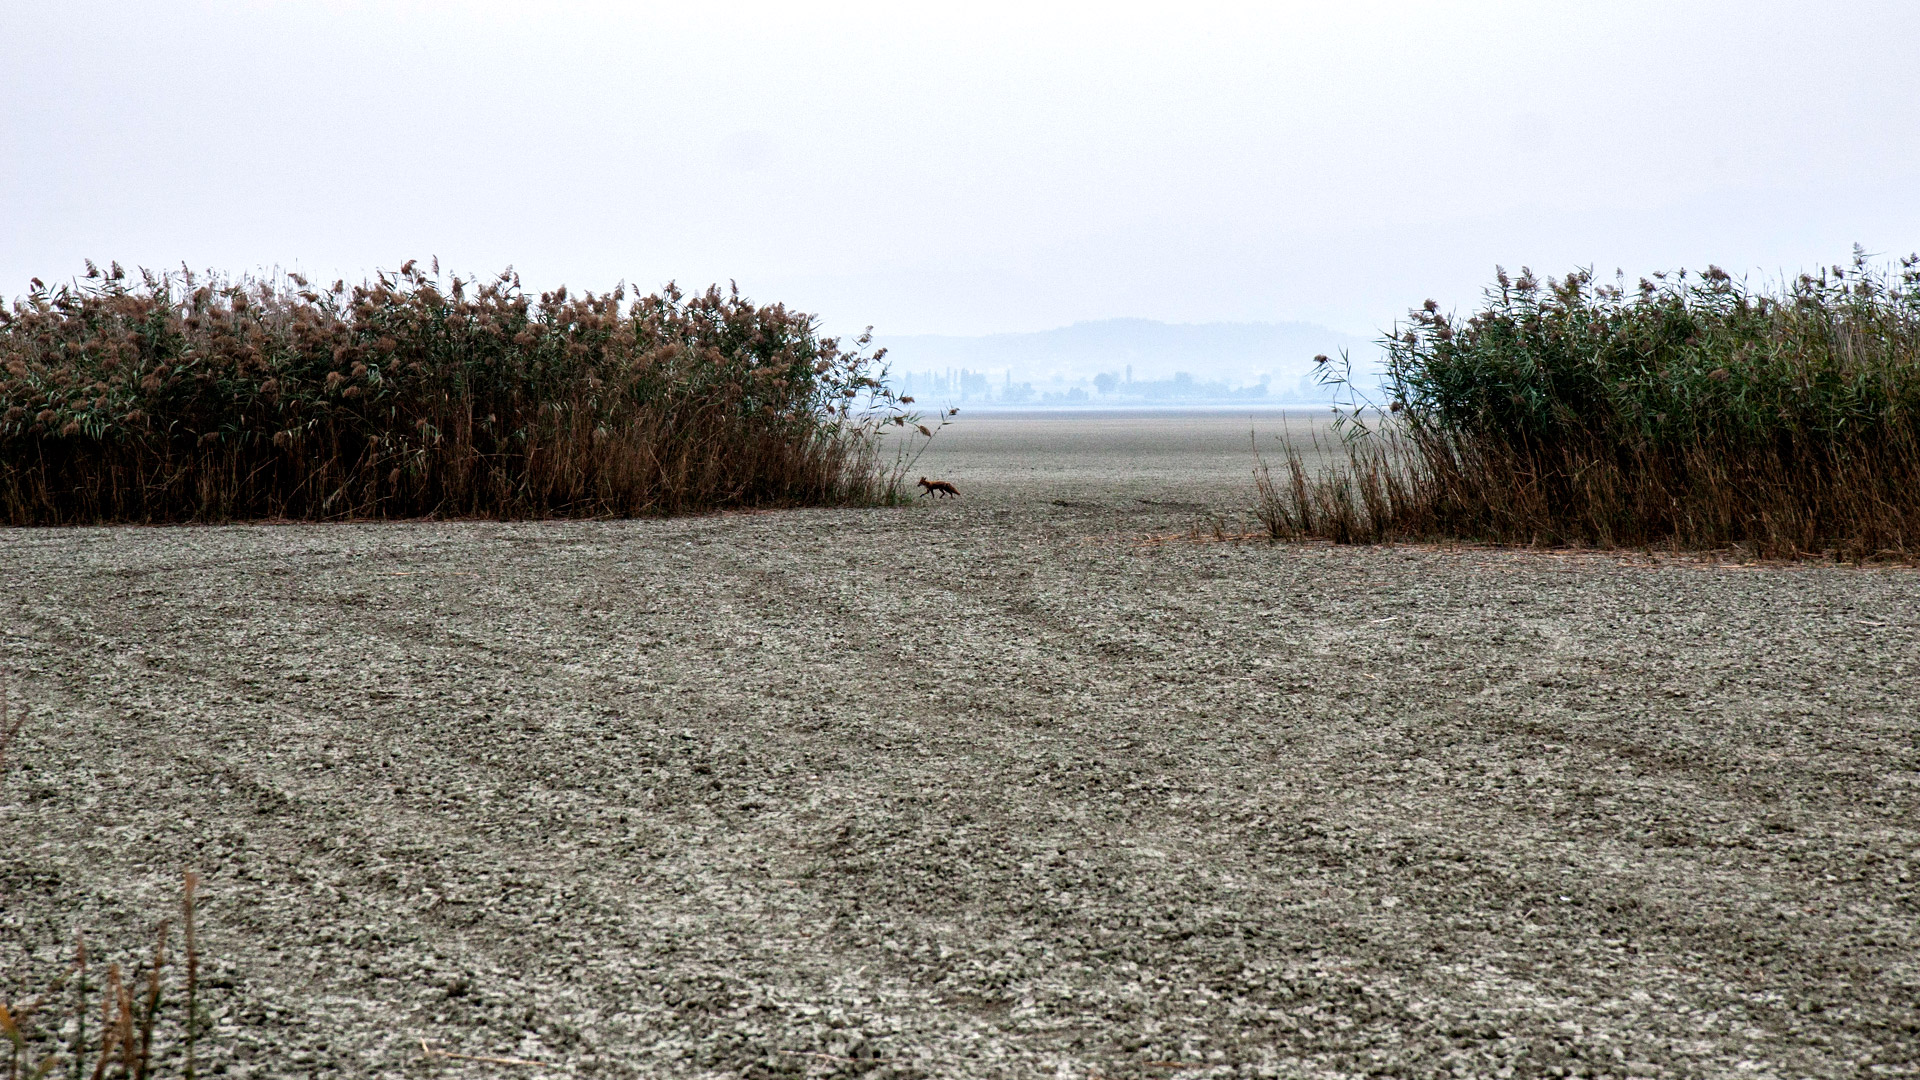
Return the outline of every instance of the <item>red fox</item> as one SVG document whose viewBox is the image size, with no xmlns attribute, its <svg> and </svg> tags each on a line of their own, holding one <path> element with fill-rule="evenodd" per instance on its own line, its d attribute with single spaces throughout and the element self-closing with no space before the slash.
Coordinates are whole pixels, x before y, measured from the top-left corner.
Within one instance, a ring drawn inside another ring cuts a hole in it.
<svg viewBox="0 0 1920 1080">
<path fill-rule="evenodd" d="M 951 483 L 944 481 L 930 480 L 923 476 L 919 479 L 918 484 L 925 489 L 924 495 L 931 495 L 939 493 L 946 497 L 956 497 L 958 493 L 956 488 Z"/>
</svg>

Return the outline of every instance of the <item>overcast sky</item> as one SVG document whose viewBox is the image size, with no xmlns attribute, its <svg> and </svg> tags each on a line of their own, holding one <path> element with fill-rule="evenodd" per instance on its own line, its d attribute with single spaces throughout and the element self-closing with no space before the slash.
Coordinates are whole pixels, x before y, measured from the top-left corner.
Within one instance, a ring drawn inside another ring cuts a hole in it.
<svg viewBox="0 0 1920 1080">
<path fill-rule="evenodd" d="M 1920 2 L 1634 2 L 1203 4 L 756 4 L 175 2 L 0 0 L 0 294 L 80 272 L 82 259 L 246 270 L 275 265 L 355 279 L 418 255 L 467 272 L 516 266 L 530 286 L 724 282 L 822 314 L 833 329 L 872 323 L 889 333 L 992 333 L 1124 315 L 1187 322 L 1304 320 L 1369 334 L 1430 295 L 1449 307 L 1470 305 L 1496 262 L 1548 272 L 1705 266 L 1768 274 L 1844 259 L 1854 241 L 1892 257 L 1920 246 Z"/>
</svg>

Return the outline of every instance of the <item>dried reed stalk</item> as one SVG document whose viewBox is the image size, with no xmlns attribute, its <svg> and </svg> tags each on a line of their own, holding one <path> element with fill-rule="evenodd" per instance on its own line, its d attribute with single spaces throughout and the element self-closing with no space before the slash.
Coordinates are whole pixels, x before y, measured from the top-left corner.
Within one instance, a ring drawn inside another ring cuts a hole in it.
<svg viewBox="0 0 1920 1080">
<path fill-rule="evenodd" d="M 75 966 L 77 970 L 77 986 L 75 1016 L 76 1022 L 74 1040 L 72 1045 L 73 1061 L 72 1076 L 78 1080 L 86 1052 L 86 1026 L 88 985 L 87 980 L 87 953 L 84 936 L 77 932 Z"/>
<path fill-rule="evenodd" d="M 182 903 L 184 943 L 186 954 L 186 1012 L 184 1036 L 186 1057 L 185 1068 L 185 1080 L 196 1080 L 196 1044 L 199 1016 L 197 998 L 198 953 L 195 926 L 195 898 L 199 879 L 196 873 L 189 871 L 184 874 Z"/>
<path fill-rule="evenodd" d="M 152 960 L 149 968 L 147 993 L 140 1022 L 140 1032 L 137 1066 L 131 1071 L 135 1080 L 142 1080 L 147 1074 L 150 1063 L 153 1031 L 161 1000 L 161 971 L 165 961 L 165 954 L 171 921 L 163 918 L 156 929 L 156 940 Z"/>
<path fill-rule="evenodd" d="M 100 1055 L 91 1076 L 93 1080 L 102 1080 L 122 1037 L 120 1025 L 116 1022 L 115 1007 L 122 1004 L 125 996 L 120 973 L 120 965 L 110 964 L 101 1002 L 101 1034 Z"/>
</svg>

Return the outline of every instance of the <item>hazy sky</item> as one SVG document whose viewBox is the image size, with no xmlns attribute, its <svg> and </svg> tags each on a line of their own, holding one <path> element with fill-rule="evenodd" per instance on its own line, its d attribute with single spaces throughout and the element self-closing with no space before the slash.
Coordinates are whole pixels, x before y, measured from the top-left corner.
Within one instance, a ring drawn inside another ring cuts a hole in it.
<svg viewBox="0 0 1920 1080">
<path fill-rule="evenodd" d="M 872 323 L 891 333 L 990 333 L 1125 315 L 1176 321 L 1307 320 L 1368 334 L 1427 297 L 1467 306 L 1498 262 L 1556 273 L 1578 264 L 1633 272 L 1710 263 L 1766 274 L 1843 259 L 1855 241 L 1893 257 L 1920 245 L 1920 3 L 1763 2 L 1160 4 L 769 4 L 170 2 L 0 0 L 0 294 L 81 271 L 81 259 L 247 270 L 277 264 L 331 279 L 430 255 L 466 272 L 516 266 L 531 286 L 724 282 L 819 313 L 836 329 Z"/>
</svg>

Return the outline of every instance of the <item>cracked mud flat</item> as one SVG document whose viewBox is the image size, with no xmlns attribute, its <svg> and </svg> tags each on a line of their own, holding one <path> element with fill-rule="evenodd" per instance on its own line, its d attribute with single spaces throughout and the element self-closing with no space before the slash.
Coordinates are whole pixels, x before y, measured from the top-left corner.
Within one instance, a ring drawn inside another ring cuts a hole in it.
<svg viewBox="0 0 1920 1080">
<path fill-rule="evenodd" d="M 1920 1073 L 1920 605 L 1920 575 L 1899 569 L 1763 568 L 1587 554 L 1135 543 L 1247 505 L 1245 418 L 981 419 L 948 430 L 919 470 L 957 482 L 964 498 L 901 510 L 809 511 L 658 521 L 35 530 L 0 533 L 5 670 L 29 718 L 0 789 L 0 992 L 48 978 L 76 927 L 129 958 L 190 867 L 205 875 L 201 920 L 219 1022 L 201 1057 L 227 1076 L 1197 1077 L 1202 1076 L 1894 1076 Z M 420 1038 L 450 1052 L 538 1059 L 542 1068 L 423 1057 Z"/>
</svg>

